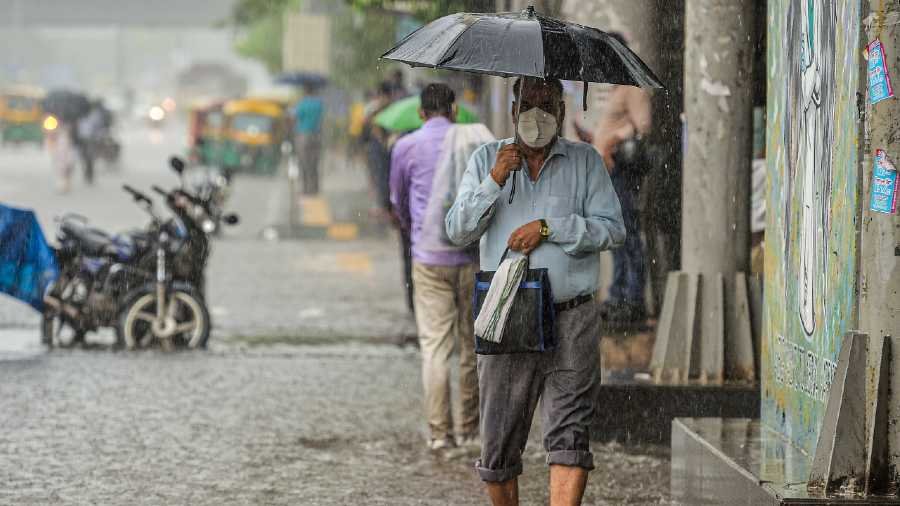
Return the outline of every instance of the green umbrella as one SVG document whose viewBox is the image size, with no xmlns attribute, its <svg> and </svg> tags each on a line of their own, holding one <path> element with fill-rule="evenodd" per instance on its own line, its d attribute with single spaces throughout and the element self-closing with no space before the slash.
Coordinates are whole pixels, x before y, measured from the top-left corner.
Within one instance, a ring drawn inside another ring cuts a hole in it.
<svg viewBox="0 0 900 506">
<path fill-rule="evenodd" d="M 415 130 L 422 126 L 423 122 L 419 116 L 418 110 L 420 106 L 420 96 L 414 95 L 395 102 L 376 115 L 374 119 L 374 123 L 388 130 L 393 131 L 402 132 Z M 477 123 L 479 120 L 476 114 L 462 105 L 458 105 L 456 123 Z"/>
</svg>

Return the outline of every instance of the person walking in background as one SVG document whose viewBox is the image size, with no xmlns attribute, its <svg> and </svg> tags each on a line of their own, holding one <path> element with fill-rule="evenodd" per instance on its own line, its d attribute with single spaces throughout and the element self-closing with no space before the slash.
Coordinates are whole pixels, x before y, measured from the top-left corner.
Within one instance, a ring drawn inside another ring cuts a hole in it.
<svg viewBox="0 0 900 506">
<path fill-rule="evenodd" d="M 385 81 L 380 84 L 373 97 L 365 107 L 366 118 L 364 124 L 363 136 L 366 147 L 366 155 L 371 184 L 376 203 L 376 208 L 372 213 L 385 219 L 390 210 L 389 179 L 390 167 L 390 150 L 388 146 L 388 133 L 374 122 L 374 117 L 392 103 L 391 93 L 392 89 L 390 83 Z"/>
<path fill-rule="evenodd" d="M 407 90 L 405 83 L 405 77 L 403 71 L 400 69 L 395 69 L 391 74 L 390 80 L 387 81 L 390 87 L 390 93 L 392 101 L 395 101 L 410 96 L 411 93 Z"/>
<path fill-rule="evenodd" d="M 646 163 L 646 157 L 641 156 L 641 140 L 651 129 L 651 105 L 649 93 L 638 87 L 617 85 L 611 90 L 593 136 L 594 145 L 603 157 L 621 205 L 622 215 L 627 233 L 624 245 L 613 251 L 613 278 L 609 291 L 609 298 L 601 305 L 601 314 L 609 328 L 620 328 L 643 324 L 646 320 L 644 258 L 638 210 L 638 196 L 642 177 L 648 168 L 641 165 Z M 624 44 L 626 40 L 619 34 L 611 34 Z"/>
<path fill-rule="evenodd" d="M 79 154 L 84 172 L 84 179 L 87 184 L 93 184 L 94 178 L 94 165 L 96 153 L 93 147 L 103 128 L 105 120 L 103 111 L 100 106 L 99 101 L 92 101 L 88 113 L 77 120 L 72 131 L 74 144 Z"/>
<path fill-rule="evenodd" d="M 522 472 L 522 459 L 536 406 L 541 400 L 543 439 L 550 470 L 550 504 L 580 504 L 593 461 L 590 449 L 590 429 L 596 404 L 595 387 L 599 381 L 599 316 L 594 298 L 599 278 L 599 251 L 618 247 L 626 236 L 618 201 L 601 157 L 590 145 L 558 137 L 566 115 L 561 81 L 524 78 L 514 84 L 513 120 L 518 130 L 515 138 L 489 143 L 476 150 L 463 177 L 456 200 L 446 217 L 447 236 L 457 244 L 469 244 L 480 240 L 480 268 L 495 271 L 506 249 L 529 255 L 530 268 L 547 268 L 555 305 L 558 346 L 542 353 L 483 355 L 477 356 L 482 446 L 481 457 L 475 466 L 494 505 L 518 505 L 518 477 Z M 516 179 L 516 194 L 510 199 L 512 177 Z"/>
<path fill-rule="evenodd" d="M 413 297 L 422 361 L 422 372 L 426 418 L 430 431 L 429 448 L 435 451 L 477 442 L 478 428 L 478 397 L 475 365 L 472 306 L 476 257 L 472 251 L 452 245 L 442 233 L 447 193 L 454 178 L 449 174 L 437 174 L 438 165 L 446 155 L 446 139 L 453 126 L 452 119 L 455 115 L 455 93 L 445 84 L 428 84 L 421 93 L 421 115 L 425 123 L 420 129 L 399 139 L 394 146 L 391 161 L 390 187 L 393 210 L 400 229 L 409 235 L 411 245 Z M 461 418 L 455 440 L 451 406 L 450 357 L 457 342 L 459 349 Z"/>
<path fill-rule="evenodd" d="M 388 131 L 375 123 L 375 117 L 394 101 L 392 93 L 394 89 L 390 81 L 382 81 L 373 97 L 366 105 L 363 135 L 371 186 L 375 204 L 374 208 L 370 210 L 370 216 L 379 223 L 390 223 L 396 226 L 395 215 L 391 212 L 390 189 L 391 136 Z M 401 260 L 403 265 L 403 280 L 407 306 L 410 313 L 414 313 L 412 278 L 412 267 L 410 247 L 410 239 L 407 232 L 399 227 Z M 400 343 L 408 342 L 411 336 L 400 336 Z"/>
<path fill-rule="evenodd" d="M 51 158 L 51 162 L 57 175 L 57 191 L 63 194 L 68 193 L 71 189 L 71 180 L 77 155 L 75 146 L 73 140 L 72 127 L 69 123 L 54 119 L 55 123 L 54 128 L 47 130 L 45 141 Z"/>
<path fill-rule="evenodd" d="M 295 128 L 295 153 L 300 170 L 302 185 L 302 192 L 307 195 L 314 195 L 319 193 L 319 166 L 322 148 L 322 122 L 324 114 L 324 105 L 317 88 L 308 84 L 304 89 L 304 96 L 296 105 L 294 110 Z"/>
</svg>

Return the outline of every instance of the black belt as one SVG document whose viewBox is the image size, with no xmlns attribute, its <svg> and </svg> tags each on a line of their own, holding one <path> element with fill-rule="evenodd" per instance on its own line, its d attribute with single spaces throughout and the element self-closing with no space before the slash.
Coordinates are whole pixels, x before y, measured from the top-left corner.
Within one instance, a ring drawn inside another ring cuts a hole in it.
<svg viewBox="0 0 900 506">
<path fill-rule="evenodd" d="M 573 309 L 581 305 L 594 299 L 595 294 L 591 294 L 581 295 L 567 301 L 559 303 L 554 304 L 554 307 L 557 312 L 561 312 Z"/>
</svg>

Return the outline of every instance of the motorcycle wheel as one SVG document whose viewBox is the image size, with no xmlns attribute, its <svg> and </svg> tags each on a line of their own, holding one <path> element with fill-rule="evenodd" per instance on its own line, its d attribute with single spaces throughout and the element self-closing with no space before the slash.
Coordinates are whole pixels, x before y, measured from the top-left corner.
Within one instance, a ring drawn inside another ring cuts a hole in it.
<svg viewBox="0 0 900 506">
<path fill-rule="evenodd" d="M 174 335 L 170 336 L 175 347 L 192 349 L 205 348 L 209 339 L 211 324 L 208 310 L 202 298 L 192 286 L 179 284 L 169 293 L 169 308 L 167 316 L 167 325 L 174 325 Z M 150 284 L 138 289 L 130 295 L 122 306 L 116 328 L 117 342 L 129 350 L 148 348 L 161 341 L 160 329 L 155 329 L 153 323 L 156 318 L 157 298 L 155 285 Z"/>
<path fill-rule="evenodd" d="M 42 314 L 41 331 L 42 344 L 51 349 L 55 347 L 62 348 L 70 348 L 84 343 L 85 331 L 76 328 L 69 322 L 58 312 L 52 309 L 45 309 Z"/>
</svg>

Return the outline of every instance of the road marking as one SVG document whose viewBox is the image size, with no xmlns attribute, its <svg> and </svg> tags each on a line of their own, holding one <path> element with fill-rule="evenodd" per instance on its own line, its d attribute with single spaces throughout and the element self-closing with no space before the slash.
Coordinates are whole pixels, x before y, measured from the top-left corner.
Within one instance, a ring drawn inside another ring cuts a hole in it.
<svg viewBox="0 0 900 506">
<path fill-rule="evenodd" d="M 366 274 L 371 274 L 373 271 L 371 258 L 368 253 L 339 253 L 335 255 L 336 264 L 340 270 L 347 272 Z"/>
<path fill-rule="evenodd" d="M 302 217 L 302 223 L 307 226 L 329 226 L 332 222 L 332 218 L 329 205 L 326 199 L 322 197 L 300 197 L 300 201 Z"/>
<path fill-rule="evenodd" d="M 330 239 L 347 241 L 356 239 L 359 234 L 359 228 L 357 224 L 353 223 L 337 223 L 328 227 L 327 231 L 327 235 Z"/>
</svg>

